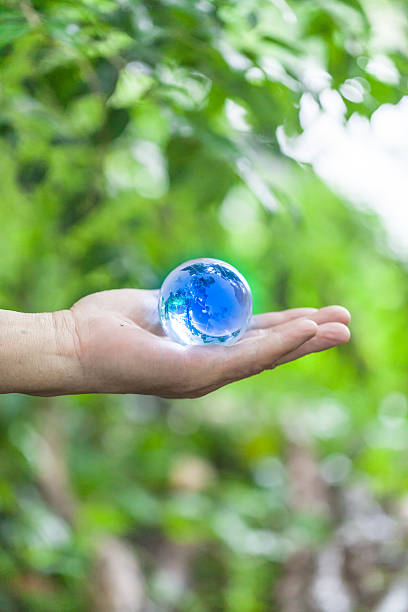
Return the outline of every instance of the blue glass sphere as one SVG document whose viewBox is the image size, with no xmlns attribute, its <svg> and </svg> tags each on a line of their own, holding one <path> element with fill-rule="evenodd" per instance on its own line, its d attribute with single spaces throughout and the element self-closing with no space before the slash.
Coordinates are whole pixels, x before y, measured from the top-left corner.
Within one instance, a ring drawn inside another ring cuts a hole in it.
<svg viewBox="0 0 408 612">
<path fill-rule="evenodd" d="M 252 314 L 252 297 L 250 288 L 244 277 L 230 264 L 216 259 L 202 258 L 185 262 L 173 270 L 162 283 L 159 299 L 159 314 L 163 330 L 172 340 L 185 345 L 195 345 L 218 344 L 231 345 L 243 335 L 249 324 Z"/>
</svg>

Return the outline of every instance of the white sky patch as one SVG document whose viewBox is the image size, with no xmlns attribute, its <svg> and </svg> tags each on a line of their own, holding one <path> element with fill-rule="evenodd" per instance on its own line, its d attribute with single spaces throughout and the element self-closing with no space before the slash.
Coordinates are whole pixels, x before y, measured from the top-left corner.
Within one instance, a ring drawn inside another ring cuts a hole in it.
<svg viewBox="0 0 408 612">
<path fill-rule="evenodd" d="M 230 99 L 226 99 L 225 108 L 226 115 L 232 127 L 240 131 L 244 131 L 246 132 L 250 130 L 250 128 L 246 120 L 247 113 L 246 109 L 237 103 Z"/>
<path fill-rule="evenodd" d="M 251 67 L 252 63 L 247 57 L 239 52 L 230 45 L 224 40 L 220 40 L 218 44 L 218 48 L 223 57 L 228 64 L 235 70 L 243 70 L 247 69 Z"/>
<path fill-rule="evenodd" d="M 287 138 L 282 127 L 278 129 L 278 138 L 283 151 L 298 161 L 311 163 L 318 175 L 338 193 L 359 207 L 372 209 L 382 217 L 390 238 L 390 244 L 394 251 L 408 260 L 408 97 L 404 97 L 397 105 L 383 104 L 369 119 L 354 113 L 347 122 L 345 118 L 345 105 L 339 93 L 326 88 L 319 96 L 321 108 L 311 94 L 305 94 L 301 100 L 300 118 L 303 134 L 292 139 Z M 358 86 L 353 79 L 346 90 L 350 97 L 359 93 Z"/>
<path fill-rule="evenodd" d="M 297 22 L 297 18 L 295 13 L 294 12 L 285 0 L 272 0 L 272 2 L 278 9 L 281 13 L 284 20 L 289 23 L 295 23 Z"/>
<path fill-rule="evenodd" d="M 250 160 L 246 158 L 239 158 L 237 161 L 237 169 L 240 175 L 254 195 L 255 195 L 263 206 L 270 211 L 274 211 L 278 206 L 278 202 L 276 198 L 265 181 L 256 170 Z"/>
<path fill-rule="evenodd" d="M 383 55 L 377 55 L 368 61 L 366 68 L 366 71 L 374 76 L 378 79 L 386 83 L 395 85 L 399 83 L 400 77 L 399 73 L 397 69 L 391 59 Z"/>
</svg>

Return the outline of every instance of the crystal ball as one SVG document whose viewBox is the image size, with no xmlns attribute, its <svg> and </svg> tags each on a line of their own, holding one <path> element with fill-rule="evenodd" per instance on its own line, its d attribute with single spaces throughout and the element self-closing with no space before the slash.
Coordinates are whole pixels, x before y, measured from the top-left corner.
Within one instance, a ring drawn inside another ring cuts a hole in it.
<svg viewBox="0 0 408 612">
<path fill-rule="evenodd" d="M 159 316 L 164 331 L 172 340 L 185 345 L 196 345 L 219 344 L 230 345 L 236 342 L 246 331 L 252 316 L 252 297 L 250 288 L 246 280 L 239 271 L 229 264 L 216 259 L 200 258 L 183 263 L 172 271 L 163 282 L 159 298 Z"/>
</svg>

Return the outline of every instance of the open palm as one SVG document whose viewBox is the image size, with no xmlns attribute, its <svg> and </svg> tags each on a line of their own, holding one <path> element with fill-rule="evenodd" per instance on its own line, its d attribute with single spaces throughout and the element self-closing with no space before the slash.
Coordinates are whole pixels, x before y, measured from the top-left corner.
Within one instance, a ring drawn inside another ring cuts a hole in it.
<svg viewBox="0 0 408 612">
<path fill-rule="evenodd" d="M 70 311 L 74 321 L 76 349 L 84 379 L 85 390 L 91 392 L 155 394 L 164 397 L 199 397 L 234 381 L 254 375 L 314 352 L 321 351 L 348 342 L 350 335 L 347 325 L 351 318 L 347 310 L 339 306 L 332 306 L 321 309 L 305 308 L 254 315 L 251 327 L 234 346 L 182 346 L 172 341 L 164 335 L 159 322 L 157 305 L 158 291 L 123 289 L 96 293 L 85 297 L 74 304 Z"/>
</svg>

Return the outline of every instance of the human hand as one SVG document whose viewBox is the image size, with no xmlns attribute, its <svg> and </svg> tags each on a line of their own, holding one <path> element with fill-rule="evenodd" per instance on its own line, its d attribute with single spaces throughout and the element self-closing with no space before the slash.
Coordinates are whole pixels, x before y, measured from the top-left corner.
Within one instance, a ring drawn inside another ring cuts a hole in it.
<svg viewBox="0 0 408 612">
<path fill-rule="evenodd" d="M 332 306 L 321 309 L 303 308 L 274 313 L 254 315 L 251 327 L 234 346 L 182 346 L 170 340 L 162 331 L 157 310 L 158 291 L 123 289 L 96 293 L 82 298 L 70 310 L 53 313 L 57 329 L 70 330 L 66 351 L 74 361 L 76 374 L 70 377 L 71 388 L 61 389 L 61 393 L 83 393 L 92 392 L 152 394 L 164 397 L 183 398 L 202 396 L 234 381 L 251 376 L 315 352 L 322 351 L 347 342 L 351 336 L 347 326 L 350 320 L 349 311 L 339 306 Z"/>
</svg>

